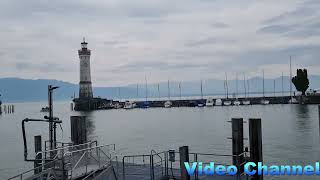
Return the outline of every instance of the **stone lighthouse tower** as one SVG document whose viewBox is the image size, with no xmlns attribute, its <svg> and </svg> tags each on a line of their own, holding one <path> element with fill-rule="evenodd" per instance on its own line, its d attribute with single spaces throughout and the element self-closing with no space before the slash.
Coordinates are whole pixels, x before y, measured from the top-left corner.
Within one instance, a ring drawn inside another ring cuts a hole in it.
<svg viewBox="0 0 320 180">
<path fill-rule="evenodd" d="M 93 97 L 92 86 L 91 78 L 90 63 L 90 57 L 91 53 L 89 49 L 87 47 L 88 43 L 86 42 L 84 38 L 83 37 L 83 41 L 81 44 L 81 48 L 82 49 L 78 50 L 78 53 L 80 61 L 80 74 L 79 93 L 79 99 L 89 99 Z"/>
</svg>

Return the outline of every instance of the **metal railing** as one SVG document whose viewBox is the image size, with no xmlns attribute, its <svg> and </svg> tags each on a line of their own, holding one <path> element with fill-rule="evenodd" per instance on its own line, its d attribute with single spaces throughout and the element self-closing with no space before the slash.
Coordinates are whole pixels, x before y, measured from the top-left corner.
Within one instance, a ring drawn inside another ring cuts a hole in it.
<svg viewBox="0 0 320 180">
<path fill-rule="evenodd" d="M 104 145 L 92 147 L 87 148 L 74 151 L 66 152 L 63 156 L 65 164 L 65 168 L 68 172 L 68 178 L 72 179 L 78 177 L 86 176 L 92 172 L 105 168 L 106 164 L 111 164 L 112 158 L 113 160 L 113 155 L 115 152 L 115 144 L 106 144 L 108 145 Z"/>
<path fill-rule="evenodd" d="M 59 179 L 58 174 L 54 172 L 55 170 L 56 164 L 59 164 L 61 160 L 57 159 L 44 164 L 41 164 L 43 165 L 37 167 L 23 172 L 8 179 L 9 180 L 20 179 L 18 180 L 29 179 L 51 179 L 49 178 Z M 40 172 L 38 174 L 34 174 L 35 170 L 36 171 Z"/>
<path fill-rule="evenodd" d="M 31 169 L 9 178 L 9 180 L 18 179 L 52 179 L 71 179 L 77 176 L 83 176 L 88 174 L 94 171 L 97 171 L 107 167 L 115 157 L 117 162 L 117 158 L 115 155 L 113 158 L 113 153 L 115 153 L 115 144 L 110 144 L 98 146 L 91 146 L 97 143 L 93 141 L 84 144 L 69 146 L 47 151 L 39 152 L 35 155 L 44 154 L 53 152 L 57 152 L 53 159 L 39 159 L 41 165 L 35 168 Z"/>
<path fill-rule="evenodd" d="M 128 177 L 138 177 L 141 179 L 152 179 L 150 180 L 160 179 L 164 177 L 170 177 L 172 178 L 179 177 L 181 172 L 180 162 L 179 151 L 174 151 L 175 155 L 175 161 L 173 162 L 169 161 L 169 151 L 165 151 L 157 153 L 153 150 L 152 150 L 150 155 L 139 155 L 123 156 L 122 161 L 122 179 L 124 180 Z M 215 162 L 215 165 L 225 165 L 227 166 L 232 164 L 234 158 L 238 160 L 242 159 L 244 160 L 241 164 L 237 165 L 237 169 L 239 170 L 243 167 L 247 160 L 247 152 L 244 152 L 238 155 L 221 154 L 205 153 L 189 153 L 189 163 L 198 162 L 203 162 L 203 167 L 211 162 Z M 194 175 L 192 179 L 199 180 L 199 175 L 198 169 L 196 167 Z M 235 175 L 235 179 L 239 179 L 246 174 L 242 172 Z M 207 175 L 201 174 L 202 178 Z"/>
<path fill-rule="evenodd" d="M 126 176 L 132 176 L 140 179 L 144 179 L 147 175 L 148 178 L 150 176 L 151 178 L 153 174 L 152 165 L 153 165 L 152 160 L 152 156 L 150 155 L 131 155 L 127 156 L 123 156 L 122 161 L 122 179 L 125 180 L 126 178 Z"/>
<path fill-rule="evenodd" d="M 62 142 L 56 141 L 58 142 L 55 142 L 56 147 L 58 148 L 63 147 L 67 145 L 67 146 L 71 146 L 74 144 L 70 142 Z M 45 145 L 44 146 L 45 150 L 48 150 L 50 146 L 50 144 L 49 146 L 50 142 L 51 141 L 48 140 L 44 141 Z"/>
<path fill-rule="evenodd" d="M 66 152 L 73 151 L 80 149 L 88 148 L 89 147 L 98 146 L 98 145 L 97 141 L 89 141 L 89 142 L 81 144 L 75 145 L 69 145 L 73 143 L 65 143 L 61 144 L 64 146 L 51 150 L 47 150 L 38 152 L 35 154 L 35 157 L 39 157 L 37 156 L 42 155 L 42 157 L 45 157 L 42 159 L 43 161 L 47 160 L 47 156 L 51 154 L 54 154 L 51 156 L 53 156 L 51 160 L 59 158 L 61 158 Z M 66 145 L 68 146 L 65 146 Z"/>
</svg>

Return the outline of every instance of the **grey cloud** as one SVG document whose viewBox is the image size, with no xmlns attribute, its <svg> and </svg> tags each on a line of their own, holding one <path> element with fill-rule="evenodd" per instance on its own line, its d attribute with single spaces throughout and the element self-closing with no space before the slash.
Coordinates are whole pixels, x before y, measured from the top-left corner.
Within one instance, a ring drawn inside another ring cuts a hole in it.
<svg viewBox="0 0 320 180">
<path fill-rule="evenodd" d="M 281 14 L 275 17 L 268 19 L 263 22 L 264 24 L 268 24 L 277 23 L 297 18 L 302 18 L 309 17 L 315 15 L 318 11 L 319 6 L 320 8 L 320 2 L 317 0 L 311 0 L 307 1 L 304 1 L 299 4 L 298 8 L 292 11 L 288 11 Z"/>
<path fill-rule="evenodd" d="M 234 61 L 234 65 L 238 65 L 236 64 L 242 65 L 246 64 L 245 65 L 252 68 L 267 64 L 288 64 L 289 60 L 289 56 L 292 56 L 295 62 L 302 65 L 306 65 L 310 66 L 319 64 L 320 54 L 320 45 L 303 45 L 299 46 L 294 46 L 286 48 L 280 49 L 276 49 L 254 50 L 246 52 L 245 52 L 237 56 L 236 60 Z"/>
<path fill-rule="evenodd" d="M 315 36 L 319 36 L 320 34 L 320 21 L 318 20 L 314 21 L 316 22 L 299 22 L 299 23 L 284 25 L 286 24 L 265 26 L 261 28 L 256 32 L 259 33 L 267 33 L 272 34 L 283 35 L 289 37 L 301 37 L 303 38 Z"/>
<path fill-rule="evenodd" d="M 234 40 L 225 38 L 217 37 L 210 37 L 208 38 L 196 41 L 193 41 L 185 44 L 186 46 L 191 47 L 206 45 L 221 43 L 226 44 L 237 42 Z"/>
<path fill-rule="evenodd" d="M 263 26 L 256 32 L 261 33 L 266 33 L 279 34 L 284 35 L 290 37 L 308 37 L 320 35 L 318 30 L 320 26 L 319 23 L 319 15 L 320 1 L 316 0 L 310 0 L 308 1 L 303 1 L 299 3 L 298 7 L 294 10 L 285 12 L 277 16 L 264 21 Z"/>
<path fill-rule="evenodd" d="M 211 27 L 216 28 L 227 28 L 230 26 L 228 24 L 220 22 L 216 22 L 216 23 L 211 24 Z"/>
<path fill-rule="evenodd" d="M 113 77 L 107 83 L 111 83 L 116 79 L 125 83 L 135 80 L 133 76 L 147 72 L 162 74 L 157 72 L 169 71 L 182 78 L 198 78 L 193 71 L 216 73 L 238 67 L 248 68 L 249 71 L 265 64 L 287 63 L 289 55 L 293 55 L 296 59 L 302 60 L 301 64 L 319 65 L 318 61 L 320 44 L 316 39 L 309 38 L 310 46 L 294 46 L 284 45 L 284 49 L 279 49 L 266 44 L 273 40 L 280 44 L 286 44 L 292 40 L 304 42 L 303 37 L 316 37 L 320 35 L 319 6 L 319 1 L 302 1 L 295 10 L 284 10 L 277 14 L 273 11 L 267 12 L 254 8 L 262 6 L 259 2 L 257 7 L 255 1 L 247 0 L 234 2 L 205 0 L 198 1 L 190 0 L 153 0 L 119 0 L 101 1 L 71 0 L 65 1 L 61 0 L 53 1 L 30 0 L 26 1 L 10 0 L 0 1 L 0 37 L 5 43 L 1 44 L 0 53 L 2 69 L 9 69 L 0 72 L 0 76 L 19 76 L 35 78 L 38 76 L 75 81 L 78 77 L 78 63 L 77 51 L 83 36 L 88 37 L 89 47 L 92 51 L 92 69 L 94 80 L 103 77 Z M 258 30 L 256 34 L 236 21 L 238 18 L 249 24 L 253 28 Z M 288 0 L 283 3 L 279 3 L 280 9 L 287 9 L 293 5 Z M 60 72 L 75 71 L 74 76 L 67 77 Z M 265 21 L 261 20 L 261 15 L 269 20 Z M 126 61 L 130 59 L 130 63 L 118 65 Z M 260 49 L 267 46 L 269 49 Z"/>
<path fill-rule="evenodd" d="M 292 30 L 293 30 L 293 26 L 289 25 L 290 26 L 284 25 L 272 25 L 268 26 L 265 26 L 259 29 L 258 32 L 267 33 L 272 33 L 279 34 L 286 33 Z"/>
<path fill-rule="evenodd" d="M 50 63 L 36 64 L 29 63 L 23 62 L 16 62 L 15 65 L 16 69 L 20 71 L 32 71 L 49 72 L 57 72 L 70 71 L 70 69 L 66 68 L 59 64 Z"/>
<path fill-rule="evenodd" d="M 119 66 L 112 69 L 113 72 L 144 72 L 152 70 L 160 70 L 164 71 L 167 70 L 175 70 L 179 69 L 180 70 L 184 70 L 194 68 L 202 68 L 205 66 L 201 64 L 189 63 L 168 63 L 162 62 L 156 61 L 158 62 L 152 62 L 140 61 L 138 62 L 130 63 Z"/>
</svg>

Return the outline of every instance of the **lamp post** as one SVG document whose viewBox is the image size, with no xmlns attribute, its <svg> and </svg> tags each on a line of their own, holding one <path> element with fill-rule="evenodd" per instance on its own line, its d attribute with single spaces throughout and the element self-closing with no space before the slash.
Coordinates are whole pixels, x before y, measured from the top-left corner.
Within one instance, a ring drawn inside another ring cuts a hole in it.
<svg viewBox="0 0 320 180">
<path fill-rule="evenodd" d="M 49 123 L 49 138 L 50 146 L 50 150 L 52 150 L 56 148 L 56 123 L 53 122 L 54 119 L 53 114 L 52 96 L 53 90 L 54 90 L 60 87 L 49 85 L 48 86 L 48 98 L 49 112 L 49 116 L 48 118 L 50 122 Z"/>
</svg>

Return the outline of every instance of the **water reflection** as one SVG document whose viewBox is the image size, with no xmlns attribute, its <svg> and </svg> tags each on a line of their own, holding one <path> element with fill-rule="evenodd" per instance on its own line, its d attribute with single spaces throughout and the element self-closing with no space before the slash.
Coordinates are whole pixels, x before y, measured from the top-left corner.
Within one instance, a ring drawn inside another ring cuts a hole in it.
<svg viewBox="0 0 320 180">
<path fill-rule="evenodd" d="M 303 132 L 312 128 L 312 126 L 310 118 L 310 113 L 309 106 L 307 105 L 295 105 L 296 113 L 296 121 L 297 129 L 299 132 Z"/>
<path fill-rule="evenodd" d="M 300 118 L 303 119 L 310 118 L 309 107 L 308 105 L 296 105 L 295 108 L 296 108 L 297 116 L 300 120 Z"/>
</svg>

